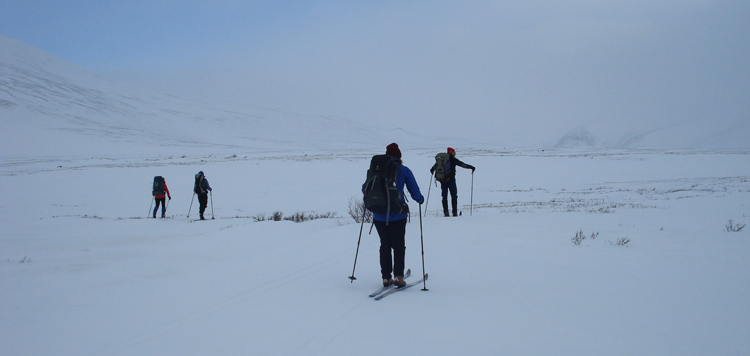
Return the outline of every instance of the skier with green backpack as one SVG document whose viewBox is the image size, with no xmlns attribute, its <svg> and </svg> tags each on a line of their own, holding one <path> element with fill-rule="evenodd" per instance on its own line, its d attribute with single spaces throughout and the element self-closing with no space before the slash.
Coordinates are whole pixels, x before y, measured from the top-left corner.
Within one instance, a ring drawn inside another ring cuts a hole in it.
<svg viewBox="0 0 750 356">
<path fill-rule="evenodd" d="M 435 176 L 435 180 L 441 182 L 442 198 L 442 204 L 445 217 L 449 217 L 448 196 L 448 192 L 450 192 L 452 203 L 452 212 L 454 217 L 458 215 L 458 210 L 457 191 L 455 167 L 460 167 L 472 170 L 472 175 L 476 168 L 461 161 L 455 157 L 456 153 L 455 149 L 448 147 L 446 153 L 438 153 L 435 158 L 436 162 L 430 170 Z"/>
</svg>

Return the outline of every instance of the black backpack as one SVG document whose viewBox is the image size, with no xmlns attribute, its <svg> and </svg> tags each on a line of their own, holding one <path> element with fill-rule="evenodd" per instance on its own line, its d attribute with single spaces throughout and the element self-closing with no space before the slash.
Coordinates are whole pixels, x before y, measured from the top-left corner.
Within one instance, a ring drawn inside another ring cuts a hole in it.
<svg viewBox="0 0 750 356">
<path fill-rule="evenodd" d="M 203 188 L 202 184 L 204 179 L 204 175 L 200 173 L 199 173 L 195 175 L 195 179 L 194 192 L 197 194 L 201 194 L 206 193 L 206 190 Z"/>
<path fill-rule="evenodd" d="M 367 179 L 364 191 L 364 200 L 365 208 L 370 211 L 377 214 L 404 214 L 409 212 L 408 204 L 401 200 L 402 193 L 397 189 L 397 182 L 398 168 L 401 163 L 389 155 L 376 155 L 372 157 L 370 167 L 367 173 Z"/>
<path fill-rule="evenodd" d="M 164 185 L 165 181 L 163 177 L 161 176 L 154 176 L 153 188 L 152 190 L 154 195 L 165 195 L 166 193 L 164 189 Z"/>
</svg>

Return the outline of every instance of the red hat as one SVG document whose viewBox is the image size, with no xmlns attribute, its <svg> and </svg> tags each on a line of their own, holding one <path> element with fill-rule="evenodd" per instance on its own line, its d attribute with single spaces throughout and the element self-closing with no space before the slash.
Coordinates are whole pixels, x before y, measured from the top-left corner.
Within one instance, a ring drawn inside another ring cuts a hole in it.
<svg viewBox="0 0 750 356">
<path fill-rule="evenodd" d="M 456 154 L 456 153 L 455 149 L 454 149 L 450 147 L 447 148 L 447 153 L 454 155 Z"/>
<path fill-rule="evenodd" d="M 386 154 L 389 155 L 393 156 L 397 158 L 401 158 L 401 152 L 397 144 L 396 143 L 392 143 L 386 147 Z"/>
</svg>

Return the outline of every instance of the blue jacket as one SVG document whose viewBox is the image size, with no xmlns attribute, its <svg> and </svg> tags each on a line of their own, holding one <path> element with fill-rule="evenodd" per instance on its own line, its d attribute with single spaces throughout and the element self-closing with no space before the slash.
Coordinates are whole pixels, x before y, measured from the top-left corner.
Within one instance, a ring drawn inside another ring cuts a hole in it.
<svg viewBox="0 0 750 356">
<path fill-rule="evenodd" d="M 212 191 L 212 189 L 209 184 L 207 179 L 204 178 L 202 182 L 202 188 L 207 191 Z"/>
<path fill-rule="evenodd" d="M 198 194 L 208 194 L 209 191 L 213 191 L 209 184 L 207 178 L 206 180 L 205 175 L 201 181 L 200 186 L 199 188 L 198 185 L 198 181 L 194 187 L 194 192 Z M 203 192 L 200 191 L 202 190 Z"/>
<path fill-rule="evenodd" d="M 401 165 L 398 167 L 397 182 L 397 190 L 402 193 L 401 200 L 405 202 L 404 191 L 404 186 L 406 186 L 413 200 L 421 205 L 424 201 L 424 198 L 421 193 L 417 183 L 411 170 L 405 166 Z M 373 219 L 377 221 L 396 221 L 408 218 L 408 214 L 373 214 Z M 367 182 L 362 184 L 362 192 L 364 193 Z"/>
</svg>

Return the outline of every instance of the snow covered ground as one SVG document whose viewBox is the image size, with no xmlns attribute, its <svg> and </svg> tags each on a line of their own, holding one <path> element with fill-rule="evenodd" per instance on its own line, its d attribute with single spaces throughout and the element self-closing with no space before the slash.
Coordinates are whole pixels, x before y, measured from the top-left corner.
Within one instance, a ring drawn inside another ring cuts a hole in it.
<svg viewBox="0 0 750 356">
<path fill-rule="evenodd" d="M 0 355 L 379 355 L 391 352 L 415 355 L 750 355 L 750 240 L 747 229 L 729 233 L 725 225 L 750 223 L 750 158 L 745 125 L 719 137 L 706 130 L 659 129 L 659 134 L 627 142 L 646 142 L 662 149 L 506 149 L 499 143 L 481 143 L 453 138 L 434 139 L 395 128 L 376 128 L 347 119 L 299 114 L 259 107 L 191 100 L 129 87 L 92 74 L 14 40 L 0 36 L 0 186 L 4 187 L 0 209 Z M 430 194 L 421 228 L 416 214 L 407 227 L 407 266 L 415 276 L 428 272 L 427 292 L 415 287 L 376 302 L 366 296 L 379 287 L 378 238 L 364 226 L 354 280 L 350 282 L 361 227 L 348 214 L 350 200 L 359 198 L 370 157 L 394 141 L 400 144 L 405 164 L 413 170 L 424 194 Z M 438 188 L 428 185 L 434 156 L 448 145 L 457 148 L 459 158 L 478 168 L 473 177 L 467 169 L 457 172 L 462 217 L 441 218 Z M 164 176 L 172 194 L 166 219 L 148 219 L 151 184 L 155 175 Z M 207 221 L 197 221 L 197 201 L 192 201 L 193 176 L 202 169 L 214 189 Z M 581 146 L 580 140 L 603 144 L 607 128 L 574 130 L 559 146 Z M 275 213 L 330 216 L 306 222 L 258 221 Z M 574 236 L 588 237 L 575 245 Z"/>
<path fill-rule="evenodd" d="M 0 184 L 6 187 L 0 209 L 3 232 L 0 241 L 0 355 L 378 355 L 396 350 L 404 354 L 455 355 L 742 355 L 750 354 L 750 240 L 746 231 L 726 232 L 726 223 L 750 223 L 749 152 L 637 150 L 545 150 L 459 149 L 459 158 L 477 167 L 473 180 L 469 170 L 458 171 L 459 195 L 463 216 L 456 218 L 439 217 L 439 190 L 427 186 L 435 149 L 403 149 L 405 164 L 413 169 L 424 194 L 431 193 L 423 220 L 424 258 L 428 292 L 416 287 L 376 301 L 366 296 L 379 287 L 378 238 L 365 225 L 353 284 L 350 280 L 360 228 L 347 214 L 349 199 L 357 197 L 371 156 L 381 150 L 249 153 L 151 157 L 142 156 L 4 160 L 0 166 Z M 193 175 L 202 169 L 213 187 L 213 221 L 195 222 L 197 201 L 191 206 Z M 154 175 L 164 175 L 173 196 L 166 219 L 147 219 L 151 181 Z M 422 274 L 419 217 L 415 215 L 407 227 L 407 265 L 416 277 Z M 333 212 L 337 217 L 303 222 L 254 220 L 277 211 L 289 216 L 298 212 L 321 214 Z M 587 237 L 579 246 L 571 241 L 579 230 Z"/>
</svg>

